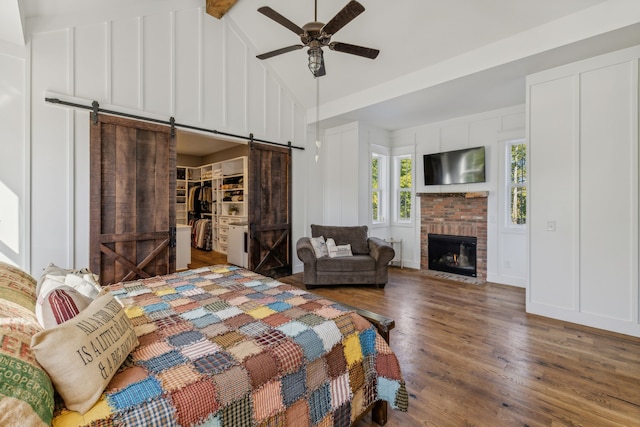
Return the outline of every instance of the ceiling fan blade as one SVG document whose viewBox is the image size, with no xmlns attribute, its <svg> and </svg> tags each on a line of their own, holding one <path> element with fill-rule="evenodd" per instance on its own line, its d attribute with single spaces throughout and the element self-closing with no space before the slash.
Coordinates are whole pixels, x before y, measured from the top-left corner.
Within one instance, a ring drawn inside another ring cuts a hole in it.
<svg viewBox="0 0 640 427">
<path fill-rule="evenodd" d="M 291 51 L 298 50 L 304 47 L 303 45 L 294 45 L 282 48 L 265 53 L 256 56 L 256 58 L 261 59 L 261 60 L 266 59 L 282 54 L 286 53 Z"/>
<path fill-rule="evenodd" d="M 268 17 L 287 28 L 293 32 L 300 36 L 304 34 L 304 30 L 300 27 L 274 10 L 267 6 L 263 6 L 258 9 L 258 11 Z"/>
<path fill-rule="evenodd" d="M 372 59 L 375 59 L 378 55 L 380 51 L 379 50 L 345 43 L 333 42 L 329 44 L 329 48 L 336 51 L 346 53 L 352 54 Z"/>
<path fill-rule="evenodd" d="M 364 11 L 365 9 L 361 4 L 354 0 L 352 0 L 327 23 L 322 29 L 325 33 L 329 35 L 333 35 L 352 20 Z"/>
</svg>

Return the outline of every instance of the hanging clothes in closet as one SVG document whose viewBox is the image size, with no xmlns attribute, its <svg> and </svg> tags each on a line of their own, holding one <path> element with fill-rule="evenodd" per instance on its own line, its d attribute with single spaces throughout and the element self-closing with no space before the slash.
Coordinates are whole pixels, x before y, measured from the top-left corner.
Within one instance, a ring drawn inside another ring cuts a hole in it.
<svg viewBox="0 0 640 427">
<path fill-rule="evenodd" d="M 192 233 L 192 246 L 196 248 L 205 250 L 210 251 L 213 249 L 212 246 L 213 239 L 212 230 L 212 221 L 209 219 L 198 219 L 192 220 L 190 222 Z"/>
<path fill-rule="evenodd" d="M 194 186 L 190 186 L 189 191 L 187 203 L 188 203 L 187 207 L 189 212 L 199 215 L 201 211 L 201 206 L 199 202 L 201 188 L 198 184 Z"/>
<path fill-rule="evenodd" d="M 197 217 L 202 213 L 211 213 L 211 208 L 213 199 L 212 192 L 212 187 L 208 185 L 201 186 L 198 185 L 190 187 L 187 201 L 188 205 L 188 211 L 192 213 Z"/>
</svg>

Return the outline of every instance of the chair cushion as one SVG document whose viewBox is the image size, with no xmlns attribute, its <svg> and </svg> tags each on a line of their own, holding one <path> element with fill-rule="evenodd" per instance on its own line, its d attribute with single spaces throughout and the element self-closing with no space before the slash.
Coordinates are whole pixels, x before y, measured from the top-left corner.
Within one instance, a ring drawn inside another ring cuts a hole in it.
<svg viewBox="0 0 640 427">
<path fill-rule="evenodd" d="M 354 272 L 375 271 L 375 261 L 370 255 L 355 255 L 351 257 L 344 257 L 330 258 L 328 257 L 318 258 L 316 266 L 318 272 Z"/>
<path fill-rule="evenodd" d="M 368 226 L 328 226 L 311 224 L 312 237 L 324 236 L 325 240 L 332 237 L 337 245 L 345 245 L 350 244 L 353 255 L 359 255 L 369 254 L 368 239 Z"/>
</svg>

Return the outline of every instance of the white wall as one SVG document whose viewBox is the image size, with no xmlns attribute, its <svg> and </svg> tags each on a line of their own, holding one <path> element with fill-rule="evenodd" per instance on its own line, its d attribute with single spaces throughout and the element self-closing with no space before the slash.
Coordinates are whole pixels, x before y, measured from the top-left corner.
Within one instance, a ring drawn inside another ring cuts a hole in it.
<svg viewBox="0 0 640 427">
<path fill-rule="evenodd" d="M 503 200 L 505 190 L 502 179 L 503 165 L 501 158 L 505 137 L 525 137 L 525 117 L 524 106 L 517 106 L 415 127 L 394 132 L 392 136 L 395 149 L 402 147 L 415 147 L 415 193 L 488 191 L 487 279 L 492 282 L 501 283 L 524 287 L 526 283 L 527 247 L 527 237 L 525 232 L 514 233 L 507 228 Z M 485 145 L 486 159 L 486 183 L 437 186 L 425 186 L 423 175 L 423 155 L 425 154 Z M 412 227 L 400 226 L 393 226 L 391 230 L 392 236 L 403 239 L 403 251 L 404 265 L 413 268 L 420 268 L 420 247 L 419 198 L 416 199 L 414 211 L 418 217 Z"/>
<path fill-rule="evenodd" d="M 21 53 L 31 60 L 24 71 L 20 69 L 25 59 L 0 56 L 0 79 L 15 88 L 17 93 L 8 107 L 2 106 L 2 120 L 8 122 L 1 132 L 15 142 L 10 155 L 0 157 L 0 176 L 21 202 L 28 198 L 31 203 L 31 235 L 21 229 L 19 239 L 25 239 L 30 258 L 1 248 L 21 266 L 36 276 L 49 261 L 67 267 L 83 267 L 88 265 L 89 199 L 89 113 L 44 103 L 45 94 L 53 93 L 89 101 L 98 100 L 102 106 L 167 120 L 173 115 L 177 122 L 247 136 L 251 133 L 257 138 L 306 146 L 305 113 L 259 61 L 236 30 L 226 22 L 206 15 L 203 3 L 174 1 L 169 8 L 165 2 L 156 14 L 141 16 L 132 15 L 130 10 L 112 10 L 108 21 L 90 13 L 50 20 L 41 18 L 29 23 L 28 45 Z M 294 201 L 304 198 L 308 152 L 294 151 Z M 20 179 L 25 176 L 30 180 L 31 196 Z M 30 122 L 25 123 L 24 110 L 31 111 Z M 300 227 L 294 227 L 294 241 L 301 233 Z M 25 166 L 31 164 L 31 176 Z M 7 150 L 7 144 L 2 142 L 2 150 Z M 23 81 L 32 82 L 26 89 Z M 3 114 L 10 107 L 12 114 Z"/>
<path fill-rule="evenodd" d="M 25 120 L 26 116 L 25 101 L 27 90 L 25 83 L 25 72 L 26 62 L 23 49 L 16 46 L 0 42 L 0 205 L 0 261 L 20 266 L 25 265 L 28 258 L 26 241 L 28 218 L 28 191 L 29 185 L 28 176 L 29 166 L 28 161 L 29 149 L 28 145 L 24 144 L 27 132 Z"/>
<path fill-rule="evenodd" d="M 530 141 L 530 268 L 526 307 L 529 312 L 640 337 L 639 256 L 639 184 L 638 93 L 640 50 L 639 46 L 528 76 L 528 137 Z"/>
<path fill-rule="evenodd" d="M 324 215 L 322 224 L 333 225 L 358 225 L 360 220 L 359 194 L 365 190 L 359 187 L 361 175 L 367 173 L 360 167 L 358 154 L 360 149 L 358 122 L 348 124 L 327 130 L 324 134 L 321 155 L 323 159 L 324 171 L 322 179 L 324 185 L 323 198 L 324 202 L 323 211 Z"/>
</svg>

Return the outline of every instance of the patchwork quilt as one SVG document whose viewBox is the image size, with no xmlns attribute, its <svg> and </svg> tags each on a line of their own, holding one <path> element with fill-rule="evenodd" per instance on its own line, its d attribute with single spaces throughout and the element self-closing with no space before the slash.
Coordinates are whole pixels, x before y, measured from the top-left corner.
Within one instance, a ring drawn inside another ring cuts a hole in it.
<svg viewBox="0 0 640 427">
<path fill-rule="evenodd" d="M 140 343 L 123 364 L 96 405 L 84 415 L 66 409 L 59 403 L 54 415 L 54 426 L 268 426 L 348 426 L 375 401 L 384 400 L 394 409 L 407 411 L 408 396 L 396 356 L 371 324 L 361 316 L 326 298 L 234 266 L 223 265 L 190 270 L 153 278 L 111 285 L 107 288 L 123 305 L 135 328 Z"/>
</svg>

